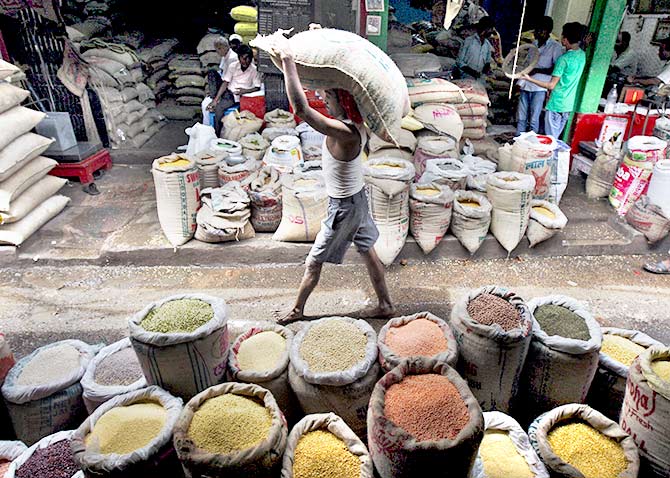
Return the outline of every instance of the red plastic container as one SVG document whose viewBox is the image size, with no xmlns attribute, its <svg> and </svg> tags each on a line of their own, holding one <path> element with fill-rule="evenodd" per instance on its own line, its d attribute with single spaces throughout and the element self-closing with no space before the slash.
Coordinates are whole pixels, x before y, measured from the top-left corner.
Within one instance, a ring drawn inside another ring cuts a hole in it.
<svg viewBox="0 0 670 478">
<path fill-rule="evenodd" d="M 263 119 L 266 113 L 265 96 L 260 95 L 258 96 L 242 96 L 240 100 L 240 111 L 249 111 L 259 118 Z"/>
</svg>

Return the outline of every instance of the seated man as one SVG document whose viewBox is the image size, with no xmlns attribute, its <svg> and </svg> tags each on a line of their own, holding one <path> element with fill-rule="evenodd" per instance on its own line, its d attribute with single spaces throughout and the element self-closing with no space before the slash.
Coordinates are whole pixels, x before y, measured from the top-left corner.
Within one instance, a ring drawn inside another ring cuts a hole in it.
<svg viewBox="0 0 670 478">
<path fill-rule="evenodd" d="M 488 39 L 494 33 L 494 24 L 490 17 L 483 17 L 476 26 L 477 32 L 466 39 L 460 49 L 456 65 L 460 70 L 462 78 L 471 79 L 479 79 L 482 75 L 490 72 L 493 48 Z"/>
<path fill-rule="evenodd" d="M 239 103 L 241 96 L 250 93 L 260 90 L 261 84 L 261 79 L 253 60 L 253 53 L 250 47 L 242 44 L 238 50 L 238 57 L 239 61 L 232 63 L 228 68 L 218 92 L 212 103 L 208 107 L 208 111 L 215 111 L 215 122 L 214 126 L 217 136 L 220 136 L 222 125 L 222 121 L 225 111 Z"/>
<path fill-rule="evenodd" d="M 631 39 L 631 33 L 623 31 L 625 32 L 620 32 L 615 45 L 616 59 L 613 60 L 611 66 L 613 71 L 619 72 L 624 75 L 636 75 L 637 73 L 639 53 L 635 51 L 630 45 Z"/>
<path fill-rule="evenodd" d="M 641 76 L 639 77 L 632 75 L 627 78 L 629 83 L 634 84 L 638 84 L 644 86 L 659 86 L 665 84 L 670 84 L 670 37 L 660 41 L 658 55 L 661 60 L 666 63 L 662 71 L 657 76 L 651 77 L 647 77 Z"/>
</svg>

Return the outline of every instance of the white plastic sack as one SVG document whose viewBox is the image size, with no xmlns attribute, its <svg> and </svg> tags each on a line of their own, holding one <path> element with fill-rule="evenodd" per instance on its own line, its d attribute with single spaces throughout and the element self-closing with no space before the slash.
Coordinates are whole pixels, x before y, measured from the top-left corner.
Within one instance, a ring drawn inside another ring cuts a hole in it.
<svg viewBox="0 0 670 478">
<path fill-rule="evenodd" d="M 70 428 L 80 422 L 82 418 L 86 413 L 82 397 L 82 388 L 79 382 L 91 360 L 98 349 L 94 347 L 77 340 L 65 340 L 41 347 L 19 361 L 9 372 L 2 387 L 2 394 L 8 409 L 17 437 L 31 446 L 43 437 L 64 429 Z M 42 350 L 63 344 L 67 344 L 80 351 L 80 363 L 78 368 L 74 370 L 60 381 L 39 386 L 20 385 L 16 383 L 26 365 Z"/>
<path fill-rule="evenodd" d="M 0 151 L 5 149 L 8 145 L 20 136 L 30 131 L 47 116 L 47 114 L 20 106 L 16 106 L 4 112 L 0 113 Z"/>
<path fill-rule="evenodd" d="M 320 148 L 322 147 L 325 136 L 321 133 L 317 131 L 313 128 L 306 122 L 301 122 L 295 129 L 299 134 L 303 148 L 310 146 L 316 146 Z"/>
<path fill-rule="evenodd" d="M 515 419 L 510 416 L 500 412 L 494 411 L 483 413 L 485 426 L 485 431 L 495 431 L 506 432 L 509 437 L 515 446 L 516 450 L 528 465 L 532 478 L 550 478 L 549 474 L 546 468 L 531 445 L 527 434 Z M 484 463 L 478 453 L 474 466 L 467 478 L 490 478 L 484 468 Z M 517 478 L 511 476 L 508 478 Z"/>
<path fill-rule="evenodd" d="M 223 299 L 201 294 L 182 294 L 165 298 L 149 305 L 129 319 L 130 339 L 148 383 L 159 386 L 178 396 L 190 398 L 203 390 L 224 380 L 229 348 L 229 333 L 227 325 L 228 307 Z M 175 333 L 167 334 L 146 331 L 141 325 L 142 321 L 151 310 L 173 300 L 179 299 L 196 299 L 209 303 L 212 307 L 214 315 L 211 320 L 191 333 Z"/>
<path fill-rule="evenodd" d="M 464 124 L 458 112 L 449 105 L 436 103 L 428 103 L 416 107 L 412 115 L 425 126 L 424 127 L 437 133 L 450 136 L 456 141 L 460 141 L 463 136 L 464 130 Z"/>
<path fill-rule="evenodd" d="M 169 156 L 158 158 L 152 163 L 152 171 L 155 187 L 159 220 L 163 231 L 167 238 L 174 247 L 182 245 L 192 238 L 196 228 L 196 214 L 199 207 L 200 177 L 195 162 L 185 156 L 174 154 Z M 166 171 L 162 165 L 167 165 L 179 161 L 187 161 L 185 165 L 171 166 Z"/>
<path fill-rule="evenodd" d="M 417 146 L 413 158 L 416 171 L 415 179 L 418 180 L 423 174 L 425 170 L 426 161 L 430 159 L 455 158 L 459 157 L 458 146 L 458 142 L 449 136 L 444 135 L 440 136 L 430 132 L 420 132 L 417 136 Z"/>
<path fill-rule="evenodd" d="M 281 478 L 294 478 L 293 464 L 295 460 L 295 454 L 296 448 L 302 436 L 308 433 L 319 430 L 328 431 L 343 441 L 349 452 L 358 457 L 360 461 L 360 475 L 356 478 L 373 478 L 374 475 L 373 464 L 368 451 L 365 445 L 345 422 L 342 418 L 333 413 L 326 413 L 308 415 L 295 425 L 289 434 L 285 453 L 284 454 Z"/>
<path fill-rule="evenodd" d="M 189 136 L 189 140 L 186 152 L 187 156 L 192 157 L 208 149 L 211 142 L 217 138 L 214 128 L 212 126 L 208 126 L 198 123 L 189 128 L 185 128 L 185 133 Z"/>
<path fill-rule="evenodd" d="M 321 227 L 321 223 L 327 217 L 328 197 L 323 176 L 320 172 L 308 172 L 299 174 L 290 174 L 282 176 L 282 217 L 281 222 L 273 237 L 274 241 L 297 242 L 313 242 Z"/>
<path fill-rule="evenodd" d="M 15 478 L 19 469 L 29 460 L 36 451 L 65 440 L 70 440 L 74 433 L 73 429 L 66 431 L 59 431 L 42 438 L 36 443 L 29 448 L 26 449 L 24 444 L 24 451 L 14 459 L 7 472 L 4 476 L 7 478 Z M 80 471 L 71 476 L 73 478 L 84 478 L 84 474 Z"/>
<path fill-rule="evenodd" d="M 366 413 L 370 396 L 378 377 L 380 368 L 377 362 L 377 337 L 371 326 L 363 320 L 357 320 L 345 317 L 330 317 L 310 322 L 296 334 L 291 346 L 289 376 L 291 386 L 304 412 L 308 414 L 333 412 L 339 415 L 352 429 L 359 436 L 364 435 L 366 427 Z M 367 337 L 365 356 L 356 364 L 348 370 L 332 372 L 318 372 L 312 371 L 302 357 L 300 350 L 304 339 L 311 328 L 325 322 L 334 320 L 345 321 L 356 325 Z"/>
<path fill-rule="evenodd" d="M 240 143 L 242 146 L 242 154 L 245 156 L 250 157 L 257 161 L 262 159 L 266 151 L 270 147 L 270 143 L 265 140 L 262 135 L 255 133 L 247 135 L 240 139 Z"/>
<path fill-rule="evenodd" d="M 265 165 L 258 173 L 251 183 L 250 186 L 249 196 L 251 201 L 251 222 L 255 230 L 259 232 L 275 232 L 281 223 L 282 217 L 282 188 L 279 172 L 275 169 Z"/>
<path fill-rule="evenodd" d="M 0 58 L 0 80 L 4 80 L 9 77 L 21 71 L 18 67 Z"/>
<path fill-rule="evenodd" d="M 258 132 L 262 128 L 263 120 L 258 118 L 250 111 L 244 111 L 240 112 L 234 111 L 224 117 L 222 121 L 224 130 L 223 131 L 223 137 L 228 140 L 234 141 L 238 141 L 245 136 L 249 134 Z"/>
<path fill-rule="evenodd" d="M 27 446 L 23 442 L 17 441 L 6 441 L 2 440 L 4 441 L 0 441 L 0 460 L 12 461 L 19 457 L 21 454 L 27 450 Z"/>
<path fill-rule="evenodd" d="M 182 400 L 155 386 L 146 388 L 115 397 L 103 404 L 85 420 L 73 434 L 71 446 L 74 454 L 75 461 L 81 468 L 87 476 L 95 475 L 102 476 L 114 476 L 120 472 L 130 474 L 137 473 L 137 476 L 146 476 L 150 471 L 165 476 L 166 472 L 171 470 L 161 469 L 159 465 L 164 453 L 172 448 L 171 440 L 174 427 L 182 410 Z M 167 415 L 165 423 L 159 433 L 145 446 L 130 453 L 122 455 L 114 454 L 100 454 L 94 442 L 86 444 L 87 437 L 99 419 L 107 412 L 113 408 L 147 402 L 151 402 L 159 404 L 165 408 Z"/>
<path fill-rule="evenodd" d="M 248 191 L 250 184 L 253 179 L 253 173 L 259 169 L 262 163 L 251 158 L 247 158 L 244 162 L 232 165 L 228 163 L 226 159 L 222 160 L 219 164 L 218 174 L 219 176 L 219 183 L 222 187 L 228 183 L 238 182 L 246 192 Z"/>
<path fill-rule="evenodd" d="M 448 186 L 432 183 L 411 184 L 410 193 L 410 231 L 425 254 L 429 254 L 440 242 L 449 228 L 452 214 L 454 194 Z M 437 190 L 437 195 L 433 194 Z"/>
<path fill-rule="evenodd" d="M 66 179 L 48 175 L 38 181 L 23 192 L 12 202 L 11 206 L 7 212 L 0 211 L 0 225 L 12 223 L 16 222 L 24 218 L 41 204 L 55 194 L 67 183 Z"/>
<path fill-rule="evenodd" d="M 289 42 L 303 86 L 311 90 L 339 88 L 347 90 L 353 95 L 365 121 L 372 131 L 384 138 L 397 143 L 397 134 L 401 127 L 402 118 L 409 112 L 410 106 L 406 83 L 399 69 L 386 54 L 367 40 L 351 32 L 331 29 L 316 29 L 298 33 L 290 38 Z M 284 35 L 281 30 L 267 37 L 260 36 L 251 41 L 251 45 L 265 51 L 271 51 L 275 43 L 273 35 Z M 272 56 L 273 63 L 281 70 L 281 60 Z"/>
<path fill-rule="evenodd" d="M 264 119 L 267 127 L 288 128 L 295 128 L 297 123 L 293 114 L 287 111 L 279 109 L 274 110 L 269 112 L 264 115 Z"/>
<path fill-rule="evenodd" d="M 494 162 L 487 160 L 468 154 L 461 157 L 461 160 L 469 172 L 466 184 L 468 189 L 484 193 L 486 193 L 487 187 L 488 176 L 493 173 L 496 172 L 497 166 Z"/>
<path fill-rule="evenodd" d="M 379 232 L 379 237 L 374 247 L 377 254 L 384 265 L 390 265 L 403 249 L 409 230 L 409 195 L 410 183 L 415 174 L 414 166 L 410 162 L 374 159 L 368 161 L 364 166 L 364 172 L 369 201 L 370 212 Z"/>
<path fill-rule="evenodd" d="M 26 240 L 58 214 L 65 208 L 70 201 L 70 197 L 55 195 L 46 200 L 17 222 L 5 225 L 0 228 L 0 244 L 7 244 L 17 246 L 23 244 Z"/>
<path fill-rule="evenodd" d="M 0 114 L 22 103 L 30 94 L 27 90 L 24 90 L 6 82 L 0 82 Z"/>
<path fill-rule="evenodd" d="M 265 128 L 262 133 L 262 137 L 267 141 L 271 143 L 273 141 L 277 138 L 281 136 L 294 136 L 298 137 L 299 135 L 298 131 L 294 128 L 279 128 L 271 127 L 269 128 Z"/>
<path fill-rule="evenodd" d="M 488 177 L 487 196 L 493 208 L 492 213 L 491 232 L 505 249 L 511 253 L 517 246 L 525 234 L 530 216 L 530 202 L 532 198 L 535 182 L 533 176 L 511 172 L 501 172 L 492 174 Z"/>
<path fill-rule="evenodd" d="M 527 231 L 529 241 L 531 249 L 538 244 L 549 239 L 564 228 L 567 224 L 568 220 L 558 206 L 548 201 L 536 200 L 531 200 L 530 218 Z M 535 208 L 542 208 L 550 211 L 554 215 L 553 219 L 537 211 Z"/>
<path fill-rule="evenodd" d="M 81 385 L 83 389 L 83 400 L 89 413 L 91 413 L 104 403 L 119 395 L 145 388 L 148 386 L 146 380 L 143 376 L 131 384 L 126 386 L 102 385 L 95 381 L 95 376 L 98 365 L 104 360 L 110 356 L 122 350 L 133 347 L 128 337 L 103 348 L 100 351 L 89 363 L 81 380 Z"/>
<path fill-rule="evenodd" d="M 487 236 L 490 227 L 492 206 L 488 200 L 484 195 L 474 192 L 461 190 L 455 192 L 451 225 L 451 230 L 454 235 L 459 241 L 471 254 L 475 254 Z"/>
<path fill-rule="evenodd" d="M 425 171 L 418 182 L 425 183 L 434 182 L 440 184 L 446 185 L 454 191 L 465 189 L 466 183 L 470 172 L 463 162 L 454 158 L 443 158 L 439 159 L 428 159 L 425 163 Z"/>
</svg>

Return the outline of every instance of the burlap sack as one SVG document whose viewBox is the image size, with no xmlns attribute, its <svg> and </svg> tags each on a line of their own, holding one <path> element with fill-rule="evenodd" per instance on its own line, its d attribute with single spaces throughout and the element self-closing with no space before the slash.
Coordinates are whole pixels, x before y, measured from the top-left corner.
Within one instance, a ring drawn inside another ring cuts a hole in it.
<svg viewBox="0 0 670 478">
<path fill-rule="evenodd" d="M 308 323 L 295 337 L 292 343 L 290 354 L 289 382 L 305 414 L 334 412 L 342 418 L 358 436 L 364 436 L 366 427 L 365 418 L 371 394 L 380 372 L 380 368 L 377 362 L 378 351 L 376 334 L 367 322 L 344 317 L 330 317 Z M 365 356 L 361 361 L 349 369 L 336 372 L 313 372 L 303 358 L 300 351 L 304 338 L 312 327 L 329 320 L 343 320 L 354 324 L 364 332 L 367 337 Z"/>
<path fill-rule="evenodd" d="M 414 359 L 402 363 L 382 377 L 374 388 L 368 413 L 368 442 L 372 459 L 381 478 L 405 478 L 437 475 L 459 477 L 465 477 L 473 465 L 479 445 L 483 437 L 484 423 L 481 408 L 465 382 L 455 371 L 445 363 L 426 359 Z M 406 375 L 437 374 L 447 377 L 456 388 L 467 407 L 470 417 L 470 421 L 453 440 L 447 439 L 436 441 L 419 441 L 385 417 L 385 393 L 392 385 L 401 382 Z M 448 462 L 448 470 L 444 467 Z"/>
<path fill-rule="evenodd" d="M 568 219 L 559 208 L 557 205 L 543 200 L 532 200 L 530 206 L 530 218 L 526 233 L 531 248 L 535 247 L 536 245 L 549 239 L 562 230 L 567 225 Z M 555 217 L 553 219 L 536 211 L 534 207 L 540 207 L 548 210 L 553 213 Z"/>
<path fill-rule="evenodd" d="M 520 173 L 510 172 L 501 172 L 492 174 L 488 177 L 487 192 L 488 198 L 493 208 L 492 213 L 491 232 L 505 249 L 510 253 L 515 249 L 525 234 L 530 216 L 530 202 L 532 198 L 535 182 L 532 176 Z"/>
<path fill-rule="evenodd" d="M 228 309 L 224 300 L 201 294 L 182 294 L 168 297 L 151 304 L 128 320 L 130 339 L 148 383 L 152 385 L 158 385 L 173 394 L 185 398 L 190 398 L 205 389 L 224 381 L 229 349 L 229 334 L 227 326 Z M 141 325 L 142 321 L 151 310 L 173 300 L 180 299 L 198 299 L 211 304 L 215 316 L 208 322 L 191 333 L 159 333 L 146 331 Z"/>
<path fill-rule="evenodd" d="M 428 129 L 440 135 L 448 135 L 458 142 L 463 135 L 464 129 L 464 124 L 458 112 L 449 105 L 438 103 L 427 103 L 415 108 L 412 115 Z"/>
<path fill-rule="evenodd" d="M 13 203 L 18 197 L 23 192 L 47 175 L 58 164 L 55 160 L 41 156 L 39 156 L 29 162 L 4 181 L 0 182 L 0 211 L 9 211 Z"/>
<path fill-rule="evenodd" d="M 314 431 L 323 430 L 331 433 L 342 440 L 350 452 L 358 457 L 360 461 L 360 473 L 359 478 L 373 478 L 374 475 L 373 464 L 368 451 L 365 445 L 347 425 L 341 418 L 333 413 L 326 413 L 322 414 L 313 414 L 305 417 L 293 427 L 288 438 L 286 449 L 283 460 L 281 478 L 294 478 L 293 466 L 295 459 L 295 451 L 298 444 L 303 435 Z"/>
<path fill-rule="evenodd" d="M 32 445 L 42 438 L 58 431 L 76 426 L 86 415 L 80 382 L 90 361 L 97 352 L 97 348 L 76 340 L 66 340 L 47 345 L 36 350 L 16 363 L 7 376 L 2 387 L 2 395 L 5 401 L 17 437 L 28 445 Z M 72 371 L 69 376 L 58 382 L 37 386 L 17 385 L 17 381 L 24 367 L 41 351 L 62 344 L 70 345 L 80 351 L 81 356 L 79 368 Z"/>
<path fill-rule="evenodd" d="M 607 355 L 601 350 L 599 354 L 599 364 L 587 397 L 588 404 L 611 419 L 618 422 L 620 417 L 626 389 L 626 384 L 630 367 Z M 645 348 L 656 347 L 663 347 L 662 343 L 639 331 L 608 327 L 602 327 L 603 339 L 608 335 L 623 337 Z"/>
<path fill-rule="evenodd" d="M 242 152 L 244 156 L 252 158 L 256 160 L 262 160 L 266 150 L 270 147 L 270 143 L 263 138 L 263 136 L 257 133 L 251 133 L 240 139 L 240 143 L 243 149 Z"/>
<path fill-rule="evenodd" d="M 222 121 L 224 130 L 223 133 L 223 137 L 228 140 L 235 141 L 239 141 L 244 137 L 252 133 L 257 133 L 262 128 L 263 120 L 258 118 L 250 111 L 244 111 L 240 112 L 234 111 L 224 117 Z"/>
<path fill-rule="evenodd" d="M 492 207 L 488 200 L 484 195 L 474 192 L 461 190 L 455 192 L 451 225 L 451 230 L 454 235 L 465 248 L 469 251 L 471 255 L 475 254 L 485 239 L 488 233 L 491 221 L 491 213 Z M 463 201 L 470 203 L 476 203 L 480 206 L 472 207 L 463 205 Z"/>
<path fill-rule="evenodd" d="M 279 109 L 274 110 L 269 112 L 264 115 L 264 120 L 266 124 L 266 127 L 285 128 L 295 128 L 297 123 L 293 114 L 287 111 Z"/>
<path fill-rule="evenodd" d="M 474 291 L 456 302 L 452 312 L 450 324 L 459 345 L 459 370 L 477 398 L 483 410 L 488 411 L 496 410 L 508 413 L 520 391 L 519 386 L 522 372 L 532 337 L 532 314 L 523 299 L 508 289 L 492 286 L 487 286 Z M 514 306 L 521 316 L 521 326 L 506 332 L 497 324 L 490 326 L 480 324 L 471 317 L 467 309 L 469 302 L 483 294 L 492 294 L 504 299 Z"/>
<path fill-rule="evenodd" d="M 410 188 L 410 231 L 425 254 L 432 252 L 442 239 L 449 228 L 452 215 L 454 194 L 448 186 L 432 183 L 412 184 Z M 422 188 L 436 189 L 441 192 L 437 195 L 428 195 L 423 192 Z"/>
<path fill-rule="evenodd" d="M 6 82 L 0 82 L 0 114 L 22 103 L 30 94 L 27 90 L 24 90 Z"/>
<path fill-rule="evenodd" d="M 258 173 L 250 185 L 249 195 L 251 202 L 251 222 L 255 230 L 259 232 L 275 232 L 281 223 L 282 217 L 282 185 L 280 179 L 280 173 L 275 169 L 270 166 L 264 166 Z"/>
<path fill-rule="evenodd" d="M 406 360 L 419 357 L 411 357 L 401 356 L 396 353 L 385 343 L 387 334 L 391 328 L 403 326 L 412 321 L 419 319 L 429 320 L 439 326 L 442 331 L 447 342 L 447 347 L 443 352 L 431 357 L 423 357 L 446 363 L 452 367 L 456 366 L 458 358 L 458 346 L 452 331 L 447 322 L 428 312 L 421 312 L 408 316 L 400 317 L 389 320 L 381 329 L 378 336 L 379 361 L 384 371 L 389 372 Z"/>
<path fill-rule="evenodd" d="M 642 468 L 640 476 L 666 478 L 670 477 L 670 386 L 668 382 L 661 379 L 651 368 L 651 362 L 660 359 L 670 360 L 670 349 L 666 347 L 651 347 L 634 361 L 630 368 L 620 420 L 621 427 L 626 433 L 630 434 L 639 448 Z"/>
<path fill-rule="evenodd" d="M 322 172 L 308 172 L 299 174 L 289 174 L 281 176 L 282 190 L 282 219 L 273 237 L 274 241 L 297 242 L 313 242 L 320 230 L 322 221 L 326 218 L 328 205 L 328 197 Z"/>
<path fill-rule="evenodd" d="M 272 393 L 258 385 L 234 383 L 225 383 L 205 390 L 194 397 L 185 405 L 174 428 L 174 447 L 187 477 L 225 476 L 232 478 L 272 478 L 277 475 L 286 444 L 287 434 L 286 423 Z M 269 432 L 265 440 L 250 448 L 228 454 L 217 454 L 199 448 L 187 434 L 195 413 L 207 400 L 225 394 L 232 394 L 252 398 L 262 403 L 271 415 L 272 421 Z"/>
<path fill-rule="evenodd" d="M 290 329 L 271 323 L 258 323 L 250 327 L 237 338 L 231 348 L 228 365 L 228 376 L 231 381 L 256 384 L 270 391 L 289 423 L 293 424 L 298 416 L 299 410 L 296 399 L 290 387 L 288 378 L 289 360 L 291 345 L 294 335 Z M 257 334 L 266 331 L 274 332 L 286 338 L 286 350 L 273 370 L 261 372 L 248 370 L 241 370 L 238 360 L 238 353 L 241 345 L 244 341 Z"/>
<path fill-rule="evenodd" d="M 41 203 L 23 218 L 13 223 L 4 225 L 0 230 L 0 244 L 6 244 L 19 246 L 63 210 L 70 201 L 70 198 L 62 195 L 54 195 Z"/>
<path fill-rule="evenodd" d="M 5 224 L 14 223 L 24 218 L 55 194 L 67 183 L 67 179 L 47 175 L 38 181 L 23 192 L 14 200 L 10 206 L 9 211 L 5 212 L 0 211 L 0 225 Z"/>
<path fill-rule="evenodd" d="M 662 208 L 650 202 L 648 196 L 643 196 L 636 201 L 626 214 L 626 222 L 646 237 L 649 243 L 655 243 L 664 239 L 670 231 L 670 218 L 666 217 Z"/>
<path fill-rule="evenodd" d="M 597 411 L 585 405 L 575 404 L 567 404 L 554 409 L 538 417 L 531 425 L 528 432 L 531 443 L 540 458 L 548 469 L 552 476 L 563 478 L 583 478 L 583 474 L 557 456 L 553 451 L 548 441 L 548 435 L 553 428 L 565 421 L 576 420 L 584 421 L 597 430 L 620 444 L 628 461 L 628 468 L 617 478 L 637 478 L 640 466 L 640 462 L 637 448 L 633 440 L 620 426 Z"/>
<path fill-rule="evenodd" d="M 183 403 L 180 398 L 176 398 L 158 387 L 151 386 L 146 388 L 115 397 L 102 405 L 85 420 L 73 434 L 71 446 L 76 464 L 83 470 L 86 477 L 102 477 L 113 478 L 120 477 L 171 476 L 179 465 L 171 440 L 174 428 L 182 410 Z M 87 438 L 100 418 L 107 412 L 114 408 L 147 402 L 159 404 L 167 410 L 167 417 L 162 429 L 147 445 L 132 452 L 124 455 L 114 454 L 101 454 L 95 441 L 87 442 Z"/>
<path fill-rule="evenodd" d="M 470 170 L 465 166 L 463 162 L 458 159 L 452 158 L 439 158 L 437 159 L 428 159 L 425 164 L 425 172 L 418 182 L 434 182 L 448 186 L 452 191 L 456 191 L 465 189 Z"/>
<path fill-rule="evenodd" d="M 586 181 L 586 194 L 589 199 L 596 199 L 608 197 L 610 193 L 619 165 L 623 158 L 621 150 L 616 148 L 607 141 L 599 151 L 597 155 L 591 171 Z"/>
<path fill-rule="evenodd" d="M 519 416 L 523 416 L 528 423 L 541 414 L 558 406 L 571 403 L 584 403 L 598 366 L 600 349 L 602 344 L 602 332 L 599 325 L 584 305 L 569 297 L 556 295 L 533 299 L 527 303 L 532 315 L 542 305 L 555 305 L 565 307 L 583 319 L 588 327 L 590 339 L 586 341 L 567 338 L 555 335 L 549 336 L 541 328 L 538 322 L 533 319 L 532 339 L 523 372 Z"/>
<path fill-rule="evenodd" d="M 32 133 L 25 133 L 17 138 L 0 151 L 0 182 L 5 181 L 24 166 L 43 153 L 55 140 Z"/>
<path fill-rule="evenodd" d="M 440 136 L 430 132 L 422 132 L 417 135 L 417 146 L 413 157 L 413 161 L 416 171 L 415 180 L 418 181 L 425 171 L 427 160 L 431 159 L 450 158 L 457 158 L 459 154 L 458 142 L 452 138 L 444 135 Z"/>
</svg>

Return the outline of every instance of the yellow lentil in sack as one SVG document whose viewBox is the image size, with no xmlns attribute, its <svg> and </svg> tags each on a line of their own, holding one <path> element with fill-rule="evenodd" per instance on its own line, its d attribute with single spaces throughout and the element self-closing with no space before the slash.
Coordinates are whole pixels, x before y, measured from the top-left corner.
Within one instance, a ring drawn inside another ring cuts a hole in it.
<svg viewBox="0 0 670 478">
<path fill-rule="evenodd" d="M 474 201 L 464 200 L 458 200 L 459 204 L 466 207 L 477 208 L 481 206 L 480 203 Z"/>
<path fill-rule="evenodd" d="M 188 430 L 188 435 L 194 442 L 197 447 L 211 453 L 226 454 L 247 449 L 253 447 L 267 438 L 272 424 L 272 418 L 270 413 L 262 404 L 248 397 L 228 393 L 206 400 L 194 414 Z"/>
<path fill-rule="evenodd" d="M 293 467 L 293 478 L 359 478 L 361 471 L 360 459 L 349 451 L 344 441 L 328 431 L 318 430 L 306 434 L 299 440 L 295 451 Z"/>
<path fill-rule="evenodd" d="M 167 412 L 164 407 L 156 403 L 139 403 L 126 406 L 116 407 L 103 414 L 98 420 L 86 440 L 87 447 L 92 447 L 99 450 L 101 454 L 110 454 L 114 453 L 122 455 L 130 453 L 146 446 L 159 434 L 165 424 L 167 417 Z"/>
<path fill-rule="evenodd" d="M 486 478 L 533 478 L 533 475 L 528 464 L 518 451 L 507 431 L 491 430 L 485 432 L 484 436 L 479 449 L 479 454 L 482 460 Z"/>
<path fill-rule="evenodd" d="M 616 478 L 627 469 L 628 464 L 621 445 L 584 422 L 567 422 L 557 426 L 550 431 L 547 438 L 552 450 L 558 457 L 578 470 L 587 478 Z"/>
<path fill-rule="evenodd" d="M 601 352 L 602 353 L 619 362 L 627 367 L 629 367 L 637 356 L 641 354 L 647 349 L 626 338 L 618 335 L 608 334 L 604 334 Z"/>
<path fill-rule="evenodd" d="M 159 169 L 166 170 L 168 170 L 172 168 L 185 167 L 191 164 L 191 161 L 190 161 L 186 159 L 176 159 L 176 160 L 168 162 L 161 163 L 159 166 Z"/>
<path fill-rule="evenodd" d="M 553 212 L 548 209 L 543 207 L 538 206 L 532 208 L 535 212 L 551 219 L 555 219 L 557 217 L 556 216 Z"/>
<path fill-rule="evenodd" d="M 656 360 L 651 363 L 651 367 L 653 371 L 657 375 L 665 382 L 670 382 L 670 360 L 664 359 L 666 360 L 660 359 L 662 360 Z"/>
<path fill-rule="evenodd" d="M 430 187 L 417 187 L 416 190 L 417 194 L 420 194 L 426 196 L 436 196 L 440 194 L 441 192 L 439 189 Z"/>
</svg>

